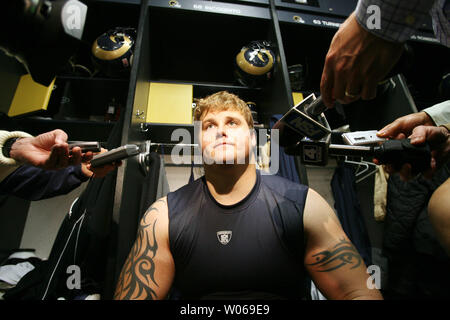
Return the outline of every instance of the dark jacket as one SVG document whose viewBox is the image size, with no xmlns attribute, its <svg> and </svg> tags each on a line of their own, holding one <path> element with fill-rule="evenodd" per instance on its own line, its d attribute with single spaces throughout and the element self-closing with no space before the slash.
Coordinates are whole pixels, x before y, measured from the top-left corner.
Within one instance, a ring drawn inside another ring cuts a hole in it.
<svg viewBox="0 0 450 320">
<path fill-rule="evenodd" d="M 420 176 L 408 182 L 404 181 L 397 175 L 393 175 L 389 178 L 387 196 L 387 213 L 384 227 L 383 248 L 384 255 L 388 258 L 388 278 L 385 298 L 400 299 L 421 299 L 450 298 L 450 276 L 448 272 L 450 268 L 450 259 L 438 241 L 428 216 L 427 208 L 429 200 L 432 194 L 450 175 L 449 164 L 434 174 L 432 180 L 427 180 Z"/>
<path fill-rule="evenodd" d="M 0 182 L 0 195 L 5 194 L 15 196 L 27 200 L 35 201 L 49 198 L 68 193 L 76 188 L 89 179 L 82 172 L 80 164 L 76 166 L 70 166 L 60 170 L 45 170 L 31 166 L 21 166 Z"/>
<path fill-rule="evenodd" d="M 392 175 L 388 181 L 387 202 L 387 211 L 384 234 L 383 248 L 386 255 L 396 255 L 408 252 L 418 252 L 437 256 L 441 255 L 446 256 L 437 239 L 427 215 L 427 206 L 432 194 L 450 175 L 450 170 L 447 165 L 435 174 L 430 181 L 420 176 L 410 181 L 403 181 L 399 175 Z"/>
</svg>

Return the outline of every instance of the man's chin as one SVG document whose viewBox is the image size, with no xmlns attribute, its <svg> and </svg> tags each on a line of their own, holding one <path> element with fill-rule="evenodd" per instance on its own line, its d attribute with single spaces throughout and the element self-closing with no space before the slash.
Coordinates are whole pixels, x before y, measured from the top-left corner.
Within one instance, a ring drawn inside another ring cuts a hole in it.
<svg viewBox="0 0 450 320">
<path fill-rule="evenodd" d="M 225 158 L 214 158 L 213 163 L 215 165 L 222 165 L 226 166 L 239 165 L 248 164 L 249 161 L 245 159 L 229 158 L 223 157 Z"/>
<path fill-rule="evenodd" d="M 205 164 L 222 165 L 241 165 L 250 163 L 248 157 L 244 152 L 240 153 L 234 152 L 222 152 L 222 150 L 215 150 L 210 154 L 205 152 L 203 156 L 204 162 Z"/>
</svg>

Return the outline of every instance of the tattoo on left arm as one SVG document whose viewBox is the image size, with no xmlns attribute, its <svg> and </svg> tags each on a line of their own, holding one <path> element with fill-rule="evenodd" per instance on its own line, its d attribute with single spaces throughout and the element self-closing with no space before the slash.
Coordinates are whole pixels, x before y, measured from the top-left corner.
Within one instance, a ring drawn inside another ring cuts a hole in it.
<svg viewBox="0 0 450 320">
<path fill-rule="evenodd" d="M 351 266 L 350 270 L 356 268 L 361 265 L 362 259 L 361 257 L 353 245 L 348 241 L 341 239 L 339 243 L 330 250 L 322 251 L 311 256 L 317 261 L 307 265 L 317 268 L 317 272 L 327 272 L 335 270 L 347 265 Z"/>
</svg>

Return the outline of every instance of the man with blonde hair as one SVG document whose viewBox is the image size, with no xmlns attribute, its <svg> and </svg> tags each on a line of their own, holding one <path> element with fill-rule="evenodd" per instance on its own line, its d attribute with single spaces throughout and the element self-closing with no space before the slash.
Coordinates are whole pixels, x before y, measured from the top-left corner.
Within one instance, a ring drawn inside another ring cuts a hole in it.
<svg viewBox="0 0 450 320">
<path fill-rule="evenodd" d="M 330 299 L 382 299 L 378 290 L 367 288 L 368 276 L 364 262 L 341 228 L 338 218 L 324 199 L 310 188 L 273 175 L 261 175 L 252 160 L 252 149 L 256 143 L 250 111 L 244 102 L 235 95 L 227 92 L 219 92 L 198 101 L 193 119 L 201 122 L 201 135 L 200 140 L 206 175 L 156 201 L 148 210 L 141 220 L 136 241 L 123 267 L 117 286 L 115 299 L 166 299 L 173 288 L 185 299 L 301 299 L 305 297 L 305 277 L 307 272 L 324 295 Z"/>
</svg>

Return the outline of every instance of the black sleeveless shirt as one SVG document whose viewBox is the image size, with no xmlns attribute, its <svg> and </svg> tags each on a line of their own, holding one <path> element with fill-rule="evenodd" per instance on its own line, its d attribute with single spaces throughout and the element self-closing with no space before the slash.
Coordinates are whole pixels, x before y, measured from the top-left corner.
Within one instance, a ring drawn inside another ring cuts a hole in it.
<svg viewBox="0 0 450 320">
<path fill-rule="evenodd" d="M 169 235 L 170 247 L 175 263 L 176 274 L 173 287 L 186 299 L 217 299 L 225 298 L 236 299 L 245 298 L 264 299 L 301 298 L 304 294 L 303 237 L 303 213 L 308 187 L 290 181 L 279 176 L 263 175 L 258 171 L 256 182 L 251 192 L 241 201 L 231 206 L 222 205 L 215 200 L 207 188 L 205 177 L 200 178 L 189 184 L 167 195 L 169 215 Z"/>
</svg>

